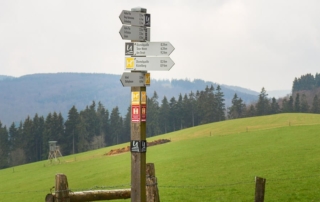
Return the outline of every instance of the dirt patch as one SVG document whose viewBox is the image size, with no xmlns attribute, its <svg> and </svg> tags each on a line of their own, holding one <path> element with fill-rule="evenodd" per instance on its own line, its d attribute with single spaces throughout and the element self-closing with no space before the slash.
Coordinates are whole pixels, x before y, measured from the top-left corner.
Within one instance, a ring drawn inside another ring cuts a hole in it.
<svg viewBox="0 0 320 202">
<path fill-rule="evenodd" d="M 108 153 L 104 154 L 109 156 L 110 155 L 121 154 L 119 153 L 129 152 L 130 150 L 130 146 L 126 146 L 128 147 L 125 147 L 117 149 L 112 150 L 111 149 Z M 147 147 L 153 146 L 166 143 L 172 141 L 168 139 L 159 139 L 151 142 L 147 142 Z"/>
</svg>

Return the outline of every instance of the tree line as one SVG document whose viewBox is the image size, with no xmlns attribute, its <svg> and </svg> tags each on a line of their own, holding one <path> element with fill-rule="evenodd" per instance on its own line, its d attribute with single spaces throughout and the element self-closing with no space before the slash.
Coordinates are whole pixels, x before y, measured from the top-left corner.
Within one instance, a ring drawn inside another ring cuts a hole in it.
<svg viewBox="0 0 320 202">
<path fill-rule="evenodd" d="M 92 101 L 91 105 L 87 106 L 84 110 L 80 111 L 74 106 L 69 110 L 67 120 L 64 120 L 61 114 L 56 112 L 50 113 L 45 117 L 36 115 L 32 118 L 28 117 L 18 125 L 14 123 L 8 128 L 0 123 L 0 168 L 2 168 L 43 160 L 48 158 L 49 148 L 48 141 L 57 141 L 63 155 L 68 155 L 117 144 L 130 141 L 131 113 L 131 106 L 128 106 L 126 115 L 122 118 L 118 107 L 114 107 L 110 112 L 105 108 L 101 102 Z M 147 98 L 147 137 L 153 136 L 203 124 L 221 121 L 228 119 L 232 119 L 283 113 L 299 112 L 304 113 L 320 113 L 320 100 L 317 93 L 314 93 L 313 99 L 310 99 L 310 95 L 306 95 L 307 91 L 296 91 L 291 95 L 277 100 L 276 98 L 269 98 L 265 88 L 262 89 L 256 102 L 246 105 L 242 99 L 235 93 L 230 107 L 225 107 L 225 102 L 224 95 L 219 85 L 215 88 L 212 86 L 206 86 L 204 90 L 193 92 L 168 99 L 165 95 L 160 102 L 157 94 L 155 91 L 152 96 Z M 295 86 L 296 78 L 292 85 Z M 298 81 L 302 80 L 303 75 Z"/>
<path fill-rule="evenodd" d="M 74 106 L 68 111 L 67 121 L 64 119 L 61 114 L 56 112 L 50 113 L 45 117 L 37 114 L 32 118 L 29 116 L 17 125 L 14 123 L 8 128 L 0 123 L 0 168 L 4 168 L 12 166 L 44 160 L 48 158 L 49 150 L 49 141 L 57 141 L 62 155 L 68 155 L 117 144 L 130 141 L 131 113 L 131 106 L 128 107 L 126 115 L 122 118 L 118 107 L 113 108 L 111 113 L 104 107 L 102 103 L 93 101 L 91 105 L 87 106 L 84 110 L 80 111 Z M 216 90 L 212 85 L 206 87 L 203 91 L 191 92 L 183 96 L 180 94 L 177 99 L 173 96 L 169 101 L 165 96 L 159 105 L 157 92 L 154 92 L 152 97 L 147 97 L 147 136 L 149 137 L 198 125 L 212 122 L 225 120 L 225 111 L 224 96 L 219 85 Z"/>
<path fill-rule="evenodd" d="M 318 73 L 316 73 L 314 77 L 312 74 L 309 74 L 303 75 L 299 78 L 295 78 L 293 82 L 292 92 L 298 91 L 307 90 L 312 90 L 320 87 L 320 74 Z"/>
</svg>

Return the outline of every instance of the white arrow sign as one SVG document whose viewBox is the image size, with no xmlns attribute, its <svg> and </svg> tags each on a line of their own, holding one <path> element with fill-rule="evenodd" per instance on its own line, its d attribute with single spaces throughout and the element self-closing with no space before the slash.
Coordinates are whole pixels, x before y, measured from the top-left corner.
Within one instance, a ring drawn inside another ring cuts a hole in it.
<svg viewBox="0 0 320 202">
<path fill-rule="evenodd" d="M 150 15 L 150 14 L 143 13 L 139 12 L 135 12 L 123 10 L 120 15 L 119 17 L 122 23 L 122 24 L 126 24 L 136 26 L 143 26 L 150 27 L 151 20 Z"/>
<path fill-rule="evenodd" d="M 129 26 L 123 25 L 119 32 L 122 38 L 122 39 L 129 40 L 147 41 L 150 41 L 150 28 L 140 27 L 133 26 Z"/>
<path fill-rule="evenodd" d="M 170 42 L 130 42 L 132 43 L 127 42 L 126 44 L 125 42 L 125 55 L 138 56 L 169 56 L 173 51 L 175 49 Z"/>
<path fill-rule="evenodd" d="M 141 87 L 146 86 L 146 84 L 145 73 L 139 72 L 124 72 L 120 80 L 123 86 L 126 87 L 133 87 L 131 86 L 137 87 Z"/>
<path fill-rule="evenodd" d="M 127 70 L 146 71 L 150 70 L 159 71 L 167 71 L 171 69 L 174 65 L 175 64 L 171 59 L 170 57 L 126 57 L 125 60 L 125 69 Z"/>
</svg>

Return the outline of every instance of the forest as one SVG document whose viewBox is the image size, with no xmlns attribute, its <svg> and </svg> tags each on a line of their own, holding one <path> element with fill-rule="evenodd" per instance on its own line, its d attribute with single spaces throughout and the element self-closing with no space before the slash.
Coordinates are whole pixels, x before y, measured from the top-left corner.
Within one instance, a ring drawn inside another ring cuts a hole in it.
<svg viewBox="0 0 320 202">
<path fill-rule="evenodd" d="M 91 105 L 86 106 L 84 110 L 80 110 L 73 106 L 68 112 L 68 116 L 65 121 L 61 113 L 51 112 L 46 117 L 36 114 L 32 117 L 29 116 L 18 124 L 12 123 L 8 128 L 0 123 L 0 169 L 32 162 L 48 159 L 49 149 L 48 141 L 57 141 L 63 156 L 91 150 L 130 141 L 131 106 L 128 106 L 126 115 L 122 117 L 117 106 L 110 111 L 100 102 L 92 101 Z M 308 74 L 295 79 L 293 83 L 292 94 L 280 99 L 269 98 L 265 88 L 262 89 L 255 103 L 247 104 L 235 93 L 233 97 L 231 106 L 226 108 L 225 103 L 224 95 L 220 86 L 206 86 L 204 90 L 189 93 L 184 95 L 180 94 L 176 97 L 168 98 L 164 96 L 159 104 L 159 98 L 155 90 L 153 96 L 147 98 L 147 137 L 154 136 L 203 124 L 239 118 L 267 115 L 281 113 L 320 113 L 320 100 L 319 73 L 314 76 Z"/>
</svg>

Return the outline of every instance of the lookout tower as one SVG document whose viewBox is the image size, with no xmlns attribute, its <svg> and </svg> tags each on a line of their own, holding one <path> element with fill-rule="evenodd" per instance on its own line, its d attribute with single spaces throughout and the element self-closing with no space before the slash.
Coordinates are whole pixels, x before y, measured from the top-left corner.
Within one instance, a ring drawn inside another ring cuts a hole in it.
<svg viewBox="0 0 320 202">
<path fill-rule="evenodd" d="M 51 163 L 52 161 L 53 160 L 61 162 L 60 161 L 58 158 L 59 157 L 63 156 L 62 155 L 60 151 L 60 147 L 56 145 L 57 141 L 49 141 L 49 152 L 48 161 L 49 159 Z"/>
</svg>

